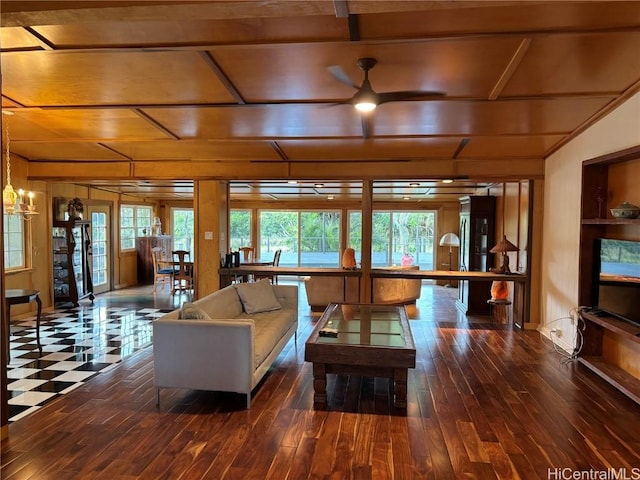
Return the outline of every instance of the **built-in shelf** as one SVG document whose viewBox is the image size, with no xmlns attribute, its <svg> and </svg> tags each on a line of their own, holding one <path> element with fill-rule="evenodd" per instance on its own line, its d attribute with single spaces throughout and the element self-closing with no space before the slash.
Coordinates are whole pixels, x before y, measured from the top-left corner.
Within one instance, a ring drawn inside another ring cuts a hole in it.
<svg viewBox="0 0 640 480">
<path fill-rule="evenodd" d="M 620 224 L 620 225 L 627 224 L 625 225 L 632 224 L 636 224 L 640 225 L 640 218 L 630 219 L 621 219 L 611 218 L 603 219 L 595 218 L 593 219 L 583 219 L 581 224 L 598 225 L 613 225 Z"/>
<path fill-rule="evenodd" d="M 598 304 L 597 289 L 599 267 L 596 262 L 599 255 L 598 249 L 602 238 L 636 240 L 640 239 L 640 218 L 598 218 L 609 214 L 609 208 L 627 199 L 638 204 L 637 190 L 632 190 L 627 178 L 636 178 L 640 167 L 640 145 L 624 150 L 583 161 L 582 170 L 580 246 L 579 257 L 579 286 L 578 305 L 594 306 Z M 615 317 L 582 310 L 581 315 L 585 322 L 582 347 L 579 356 L 579 362 L 640 404 L 640 326 Z"/>
<path fill-rule="evenodd" d="M 600 356 L 582 356 L 578 358 L 579 362 L 610 383 L 637 403 L 640 404 L 640 380 L 620 368 L 610 364 Z"/>
</svg>

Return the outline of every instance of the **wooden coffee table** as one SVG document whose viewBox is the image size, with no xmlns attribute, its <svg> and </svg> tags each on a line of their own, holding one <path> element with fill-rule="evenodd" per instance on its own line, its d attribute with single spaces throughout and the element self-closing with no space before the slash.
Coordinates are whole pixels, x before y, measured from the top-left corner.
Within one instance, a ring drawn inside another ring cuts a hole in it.
<svg viewBox="0 0 640 480">
<path fill-rule="evenodd" d="M 311 335 L 305 345 L 305 360 L 313 363 L 314 391 L 314 402 L 326 405 L 326 377 L 327 373 L 390 378 L 394 383 L 394 406 L 406 408 L 408 368 L 415 368 L 416 350 L 404 306 L 367 304 L 337 304 L 333 303 L 328 305 Z M 338 332 L 336 337 L 321 336 L 320 331 L 330 327 Z"/>
</svg>

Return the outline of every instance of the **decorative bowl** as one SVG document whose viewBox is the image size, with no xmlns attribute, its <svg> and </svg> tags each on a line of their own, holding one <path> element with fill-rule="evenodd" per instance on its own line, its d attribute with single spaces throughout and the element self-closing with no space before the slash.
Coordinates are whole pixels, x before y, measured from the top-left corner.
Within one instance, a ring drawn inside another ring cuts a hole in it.
<svg viewBox="0 0 640 480">
<path fill-rule="evenodd" d="M 636 206 L 626 201 L 614 208 L 610 209 L 610 211 L 613 217 L 617 218 L 632 219 L 640 216 L 640 207 Z"/>
</svg>

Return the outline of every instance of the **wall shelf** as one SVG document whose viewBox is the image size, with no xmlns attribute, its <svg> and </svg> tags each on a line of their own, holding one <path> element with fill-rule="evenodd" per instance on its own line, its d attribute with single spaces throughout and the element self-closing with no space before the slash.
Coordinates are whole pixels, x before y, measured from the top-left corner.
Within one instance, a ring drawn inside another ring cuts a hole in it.
<svg viewBox="0 0 640 480">
<path fill-rule="evenodd" d="M 601 219 L 596 218 L 592 219 L 583 219 L 582 222 L 583 225 L 631 225 L 636 224 L 640 225 L 640 218 L 630 219 L 619 219 L 613 218 Z"/>
</svg>

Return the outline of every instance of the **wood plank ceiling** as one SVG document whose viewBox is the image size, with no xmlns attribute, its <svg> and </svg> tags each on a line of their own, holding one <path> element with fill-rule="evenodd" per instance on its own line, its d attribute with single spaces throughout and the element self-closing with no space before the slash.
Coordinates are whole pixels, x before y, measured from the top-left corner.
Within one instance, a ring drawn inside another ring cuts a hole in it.
<svg viewBox="0 0 640 480">
<path fill-rule="evenodd" d="M 389 1 L 321 0 L 228 1 L 122 1 L 30 2 L 2 0 L 0 38 L 2 77 L 2 108 L 11 111 L 11 154 L 28 160 L 30 180 L 72 180 L 113 189 L 143 191 L 151 198 L 190 197 L 192 179 L 238 179 L 236 194 L 258 191 L 266 198 L 320 194 L 314 183 L 323 183 L 339 192 L 355 192 L 347 180 L 372 178 L 398 181 L 375 184 L 391 196 L 404 195 L 410 181 L 420 180 L 423 195 L 443 191 L 434 180 L 455 177 L 463 187 L 473 189 L 499 179 L 541 178 L 544 158 L 640 89 L 640 2 Z M 385 103 L 363 119 L 350 104 L 331 105 L 350 98 L 356 90 L 334 79 L 327 67 L 338 66 L 358 86 L 364 77 L 356 62 L 361 57 L 374 57 L 379 62 L 369 74 L 376 92 L 426 90 L 444 92 L 444 97 Z M 307 181 L 285 191 L 286 179 Z"/>
</svg>

